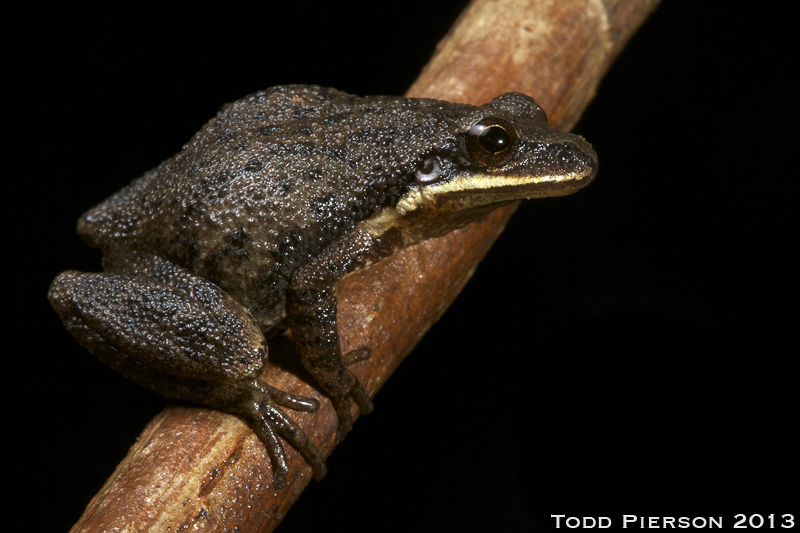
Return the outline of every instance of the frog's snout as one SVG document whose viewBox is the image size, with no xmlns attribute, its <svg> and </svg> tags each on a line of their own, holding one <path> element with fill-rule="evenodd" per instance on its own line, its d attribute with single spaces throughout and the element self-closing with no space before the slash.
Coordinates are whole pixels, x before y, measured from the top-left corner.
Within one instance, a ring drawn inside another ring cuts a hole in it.
<svg viewBox="0 0 800 533">
<path fill-rule="evenodd" d="M 593 148 L 587 142 L 586 145 L 587 149 L 583 150 L 587 157 L 587 166 L 589 167 L 589 171 L 588 176 L 584 179 L 587 185 L 592 181 L 593 181 L 597 174 L 599 166 L 599 162 L 597 154 Z"/>
</svg>

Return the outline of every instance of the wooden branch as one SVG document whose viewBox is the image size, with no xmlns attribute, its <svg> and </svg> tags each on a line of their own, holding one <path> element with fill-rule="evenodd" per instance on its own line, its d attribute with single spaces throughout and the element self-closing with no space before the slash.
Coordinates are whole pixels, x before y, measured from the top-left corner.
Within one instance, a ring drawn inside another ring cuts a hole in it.
<svg viewBox="0 0 800 533">
<path fill-rule="evenodd" d="M 288 444 L 290 468 L 287 487 L 276 491 L 272 486 L 270 461 L 262 444 L 240 418 L 200 407 L 170 406 L 154 418 L 71 531 L 77 532 L 114 531 L 184 531 L 198 526 L 210 531 L 236 530 L 242 532 L 272 531 L 310 480 L 310 468 Z M 592 97 L 602 75 L 629 38 L 657 4 L 657 0 L 563 0 L 558 2 L 527 0 L 477 0 L 469 6 L 439 46 L 436 54 L 407 94 L 459 102 L 484 103 L 500 93 L 514 90 L 533 95 L 547 112 L 551 123 L 565 129 L 573 125 Z M 498 210 L 484 221 L 404 251 L 364 273 L 350 277 L 340 284 L 339 325 L 344 353 L 363 344 L 372 347 L 372 358 L 351 367 L 373 396 L 412 348 L 454 299 L 505 224 L 513 208 Z M 288 340 L 270 345 L 270 363 L 263 378 L 285 391 L 319 398 L 323 407 L 316 413 L 290 413 L 327 456 L 335 446 L 336 416 L 328 400 L 306 382 L 307 376 L 288 352 L 292 348 Z"/>
</svg>

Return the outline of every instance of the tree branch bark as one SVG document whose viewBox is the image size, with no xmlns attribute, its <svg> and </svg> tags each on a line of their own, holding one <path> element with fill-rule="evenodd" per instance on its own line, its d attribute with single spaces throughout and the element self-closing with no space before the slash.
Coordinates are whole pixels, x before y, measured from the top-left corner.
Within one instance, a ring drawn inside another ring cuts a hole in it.
<svg viewBox="0 0 800 533">
<path fill-rule="evenodd" d="M 210 531 L 234 530 L 248 533 L 273 530 L 310 480 L 310 468 L 291 446 L 286 446 L 291 468 L 286 487 L 277 491 L 272 485 L 270 461 L 262 444 L 239 417 L 203 408 L 176 405 L 167 408 L 149 423 L 129 453 L 92 501 L 72 531 L 180 531 L 198 526 Z M 593 96 L 599 81 L 625 43 L 657 5 L 659 0 L 563 0 L 476 0 L 464 11 L 407 95 L 481 104 L 506 91 L 519 91 L 533 96 L 546 111 L 552 125 L 569 130 Z M 513 206 L 499 210 L 481 222 L 406 250 L 360 274 L 349 277 L 340 284 L 339 325 L 344 352 L 363 345 L 372 347 L 372 358 L 351 367 L 373 397 L 419 339 L 453 301 L 514 210 Z M 327 456 L 335 448 L 336 416 L 328 400 L 313 386 L 295 357 L 287 356 L 292 343 L 280 340 L 270 345 L 270 362 L 263 378 L 285 391 L 319 398 L 322 407 L 317 413 L 290 413 Z"/>
</svg>

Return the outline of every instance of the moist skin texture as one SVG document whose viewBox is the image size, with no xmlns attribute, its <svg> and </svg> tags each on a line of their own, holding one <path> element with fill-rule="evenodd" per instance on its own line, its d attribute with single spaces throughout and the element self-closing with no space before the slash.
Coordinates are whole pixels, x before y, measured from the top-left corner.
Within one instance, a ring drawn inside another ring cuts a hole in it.
<svg viewBox="0 0 800 533">
<path fill-rule="evenodd" d="M 248 417 L 271 455 L 275 486 L 285 483 L 285 455 L 277 435 L 281 435 L 305 456 L 319 479 L 326 473 L 320 452 L 281 408 L 316 410 L 316 400 L 286 394 L 257 379 L 267 358 L 266 339 L 290 327 L 304 365 L 332 399 L 337 411 L 341 437 L 352 427 L 349 399 L 355 400 L 363 414 L 373 409 L 370 399 L 347 365 L 369 356 L 369 346 L 341 355 L 336 327 L 336 284 L 344 277 L 377 262 L 404 247 L 456 229 L 515 199 L 569 194 L 591 182 L 597 170 L 597 157 L 582 138 L 550 128 L 543 112 L 530 97 L 508 92 L 481 107 L 430 100 L 382 96 L 359 97 L 323 87 L 294 85 L 270 88 L 228 105 L 172 157 L 83 215 L 77 229 L 87 243 L 103 250 L 103 274 L 64 272 L 51 285 L 49 299 L 69 331 L 96 356 L 133 380 L 164 395 L 202 403 Z"/>
</svg>

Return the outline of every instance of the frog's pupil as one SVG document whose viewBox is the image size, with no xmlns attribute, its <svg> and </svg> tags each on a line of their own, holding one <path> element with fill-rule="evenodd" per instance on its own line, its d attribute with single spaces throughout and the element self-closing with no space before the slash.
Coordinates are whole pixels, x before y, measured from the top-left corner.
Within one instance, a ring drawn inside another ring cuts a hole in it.
<svg viewBox="0 0 800 533">
<path fill-rule="evenodd" d="M 491 153 L 497 154 L 509 147 L 511 142 L 511 137 L 502 126 L 493 125 L 486 128 L 479 134 L 478 140 L 482 148 Z"/>
</svg>

